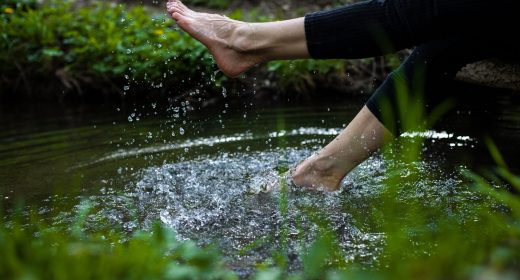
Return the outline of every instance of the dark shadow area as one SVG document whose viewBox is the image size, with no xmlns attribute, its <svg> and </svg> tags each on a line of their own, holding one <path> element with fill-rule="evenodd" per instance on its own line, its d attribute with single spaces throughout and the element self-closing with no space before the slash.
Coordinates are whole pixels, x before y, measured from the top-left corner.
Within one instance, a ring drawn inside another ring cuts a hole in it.
<svg viewBox="0 0 520 280">
<path fill-rule="evenodd" d="M 456 106 L 434 126 L 438 130 L 446 130 L 461 135 L 466 135 L 475 139 L 474 149 L 455 149 L 451 152 L 446 154 L 447 159 L 454 162 L 467 164 L 470 169 L 477 170 L 488 169 L 496 165 L 489 152 L 484 140 L 487 136 L 493 140 L 500 150 L 509 166 L 516 172 L 520 171 L 520 137 L 520 97 L 518 93 L 507 90 L 493 89 L 461 82 L 454 82 L 451 87 L 444 89 L 449 92 L 444 96 L 452 96 L 456 101 Z"/>
</svg>

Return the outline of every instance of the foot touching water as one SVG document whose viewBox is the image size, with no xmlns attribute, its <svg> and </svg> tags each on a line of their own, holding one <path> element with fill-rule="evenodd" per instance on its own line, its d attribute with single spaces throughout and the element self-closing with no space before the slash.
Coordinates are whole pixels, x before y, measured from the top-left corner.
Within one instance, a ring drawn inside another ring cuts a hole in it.
<svg viewBox="0 0 520 280">
<path fill-rule="evenodd" d="M 305 187 L 313 189 L 323 189 L 327 191 L 335 191 L 340 188 L 340 184 L 344 176 L 340 169 L 336 170 L 332 165 L 332 161 L 323 161 L 318 159 L 319 155 L 314 155 L 304 161 L 296 166 L 293 172 L 291 172 L 292 180 L 293 184 L 299 187 Z"/>
<path fill-rule="evenodd" d="M 254 42 L 255 31 L 253 25 L 244 22 L 233 20 L 227 17 L 219 15 L 196 12 L 188 8 L 180 0 L 169 0 L 167 3 L 168 12 L 177 23 L 179 27 L 206 46 L 214 58 L 220 70 L 226 75 L 232 77 L 236 77 L 249 69 L 253 66 L 262 62 L 262 58 L 255 50 L 255 40 Z"/>
</svg>

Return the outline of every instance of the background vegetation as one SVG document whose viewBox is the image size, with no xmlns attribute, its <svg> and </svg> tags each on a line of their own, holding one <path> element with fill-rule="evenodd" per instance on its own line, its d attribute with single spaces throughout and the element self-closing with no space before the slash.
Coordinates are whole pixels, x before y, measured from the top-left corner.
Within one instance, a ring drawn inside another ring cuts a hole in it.
<svg viewBox="0 0 520 280">
<path fill-rule="evenodd" d="M 2 33 L 0 39 L 0 99 L 18 99 L 22 98 L 60 100 L 71 99 L 96 100 L 161 96 L 190 98 L 194 101 L 216 92 L 221 92 L 223 86 L 235 89 L 247 87 L 249 93 L 253 92 L 253 86 L 280 93 L 307 94 L 321 85 L 356 91 L 366 89 L 374 85 L 374 81 L 383 77 L 388 65 L 384 59 L 349 62 L 348 70 L 346 61 L 318 61 L 274 62 L 254 70 L 250 78 L 230 80 L 218 72 L 210 55 L 204 47 L 176 28 L 172 20 L 154 6 L 149 7 L 92 1 L 78 3 L 69 1 L 46 1 L 38 6 L 32 0 L 19 1 L 8 1 L 1 5 L 0 26 Z M 273 14 L 263 16 L 256 10 L 245 12 L 238 7 L 228 14 L 237 19 L 265 21 L 280 18 Z M 214 1 L 207 5 L 220 7 L 228 1 Z M 238 90 L 228 90 L 228 92 L 241 92 Z M 36 90 L 32 84 L 39 84 Z"/>
</svg>

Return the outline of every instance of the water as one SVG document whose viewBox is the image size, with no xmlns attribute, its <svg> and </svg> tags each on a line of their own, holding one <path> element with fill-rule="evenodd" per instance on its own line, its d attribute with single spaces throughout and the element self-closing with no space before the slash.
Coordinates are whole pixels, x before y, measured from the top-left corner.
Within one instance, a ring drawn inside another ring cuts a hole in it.
<svg viewBox="0 0 520 280">
<path fill-rule="evenodd" d="M 287 245 L 292 270 L 300 267 L 297 256 L 319 232 L 316 222 L 309 213 L 314 213 L 337 234 L 345 259 L 370 266 L 376 264 L 384 243 L 384 233 L 362 215 L 380 207 L 378 201 L 390 164 L 403 165 L 399 162 L 384 162 L 379 155 L 372 156 L 344 179 L 341 191 L 333 193 L 295 191 L 288 194 L 287 210 L 281 206 L 281 192 L 261 192 L 266 184 L 279 184 L 284 170 L 309 156 L 333 138 L 353 117 L 362 104 L 355 100 L 346 100 L 333 106 L 325 105 L 263 109 L 222 104 L 216 112 L 190 112 L 189 105 L 164 109 L 154 104 L 134 108 L 68 109 L 52 107 L 36 108 L 3 108 L 0 120 L 4 128 L 0 135 L 0 190 L 5 207 L 13 207 L 18 198 L 24 197 L 28 204 L 36 206 L 40 214 L 56 224 L 68 224 L 87 201 L 92 209 L 86 226 L 93 229 L 103 223 L 130 232 L 141 229 L 148 230 L 156 220 L 175 230 L 179 239 L 191 239 L 201 245 L 216 244 L 227 258 L 231 267 L 243 275 L 251 273 L 254 265 L 271 255 L 273 248 Z M 472 192 L 467 190 L 458 171 L 460 166 L 473 169 L 490 164 L 480 137 L 484 133 L 493 135 L 513 168 L 518 166 L 520 151 L 512 144 L 520 141 L 520 107 L 503 95 L 495 104 L 501 108 L 498 114 L 490 106 L 488 111 L 460 111 L 447 118 L 439 129 L 418 134 L 410 133 L 404 137 L 426 137 L 425 158 L 400 171 L 405 186 L 396 204 L 419 199 L 430 205 L 447 205 L 446 214 L 455 215 L 462 221 L 475 218 L 470 215 Z M 421 181 L 407 187 L 406 178 L 415 174 L 421 176 Z M 281 244 L 281 234 L 289 238 L 287 244 Z M 473 129 L 471 123 L 480 120 L 479 129 Z"/>
</svg>

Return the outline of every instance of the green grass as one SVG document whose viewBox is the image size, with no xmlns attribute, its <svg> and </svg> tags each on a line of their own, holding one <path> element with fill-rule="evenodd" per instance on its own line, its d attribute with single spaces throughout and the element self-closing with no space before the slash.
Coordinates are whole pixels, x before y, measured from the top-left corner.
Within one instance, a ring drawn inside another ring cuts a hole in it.
<svg viewBox="0 0 520 280">
<path fill-rule="evenodd" d="M 0 278 L 5 279 L 237 279 L 236 275 L 224 267 L 221 259 L 214 248 L 199 248 L 191 242 L 178 242 L 173 232 L 158 225 L 154 227 L 153 232 L 136 232 L 129 237 L 125 233 L 114 230 L 103 232 L 85 233 L 80 223 L 73 225 L 70 229 L 51 227 L 40 221 L 36 215 L 28 223 L 16 218 L 12 220 L 0 222 L 0 248 L 2 255 L 0 262 Z"/>
</svg>

